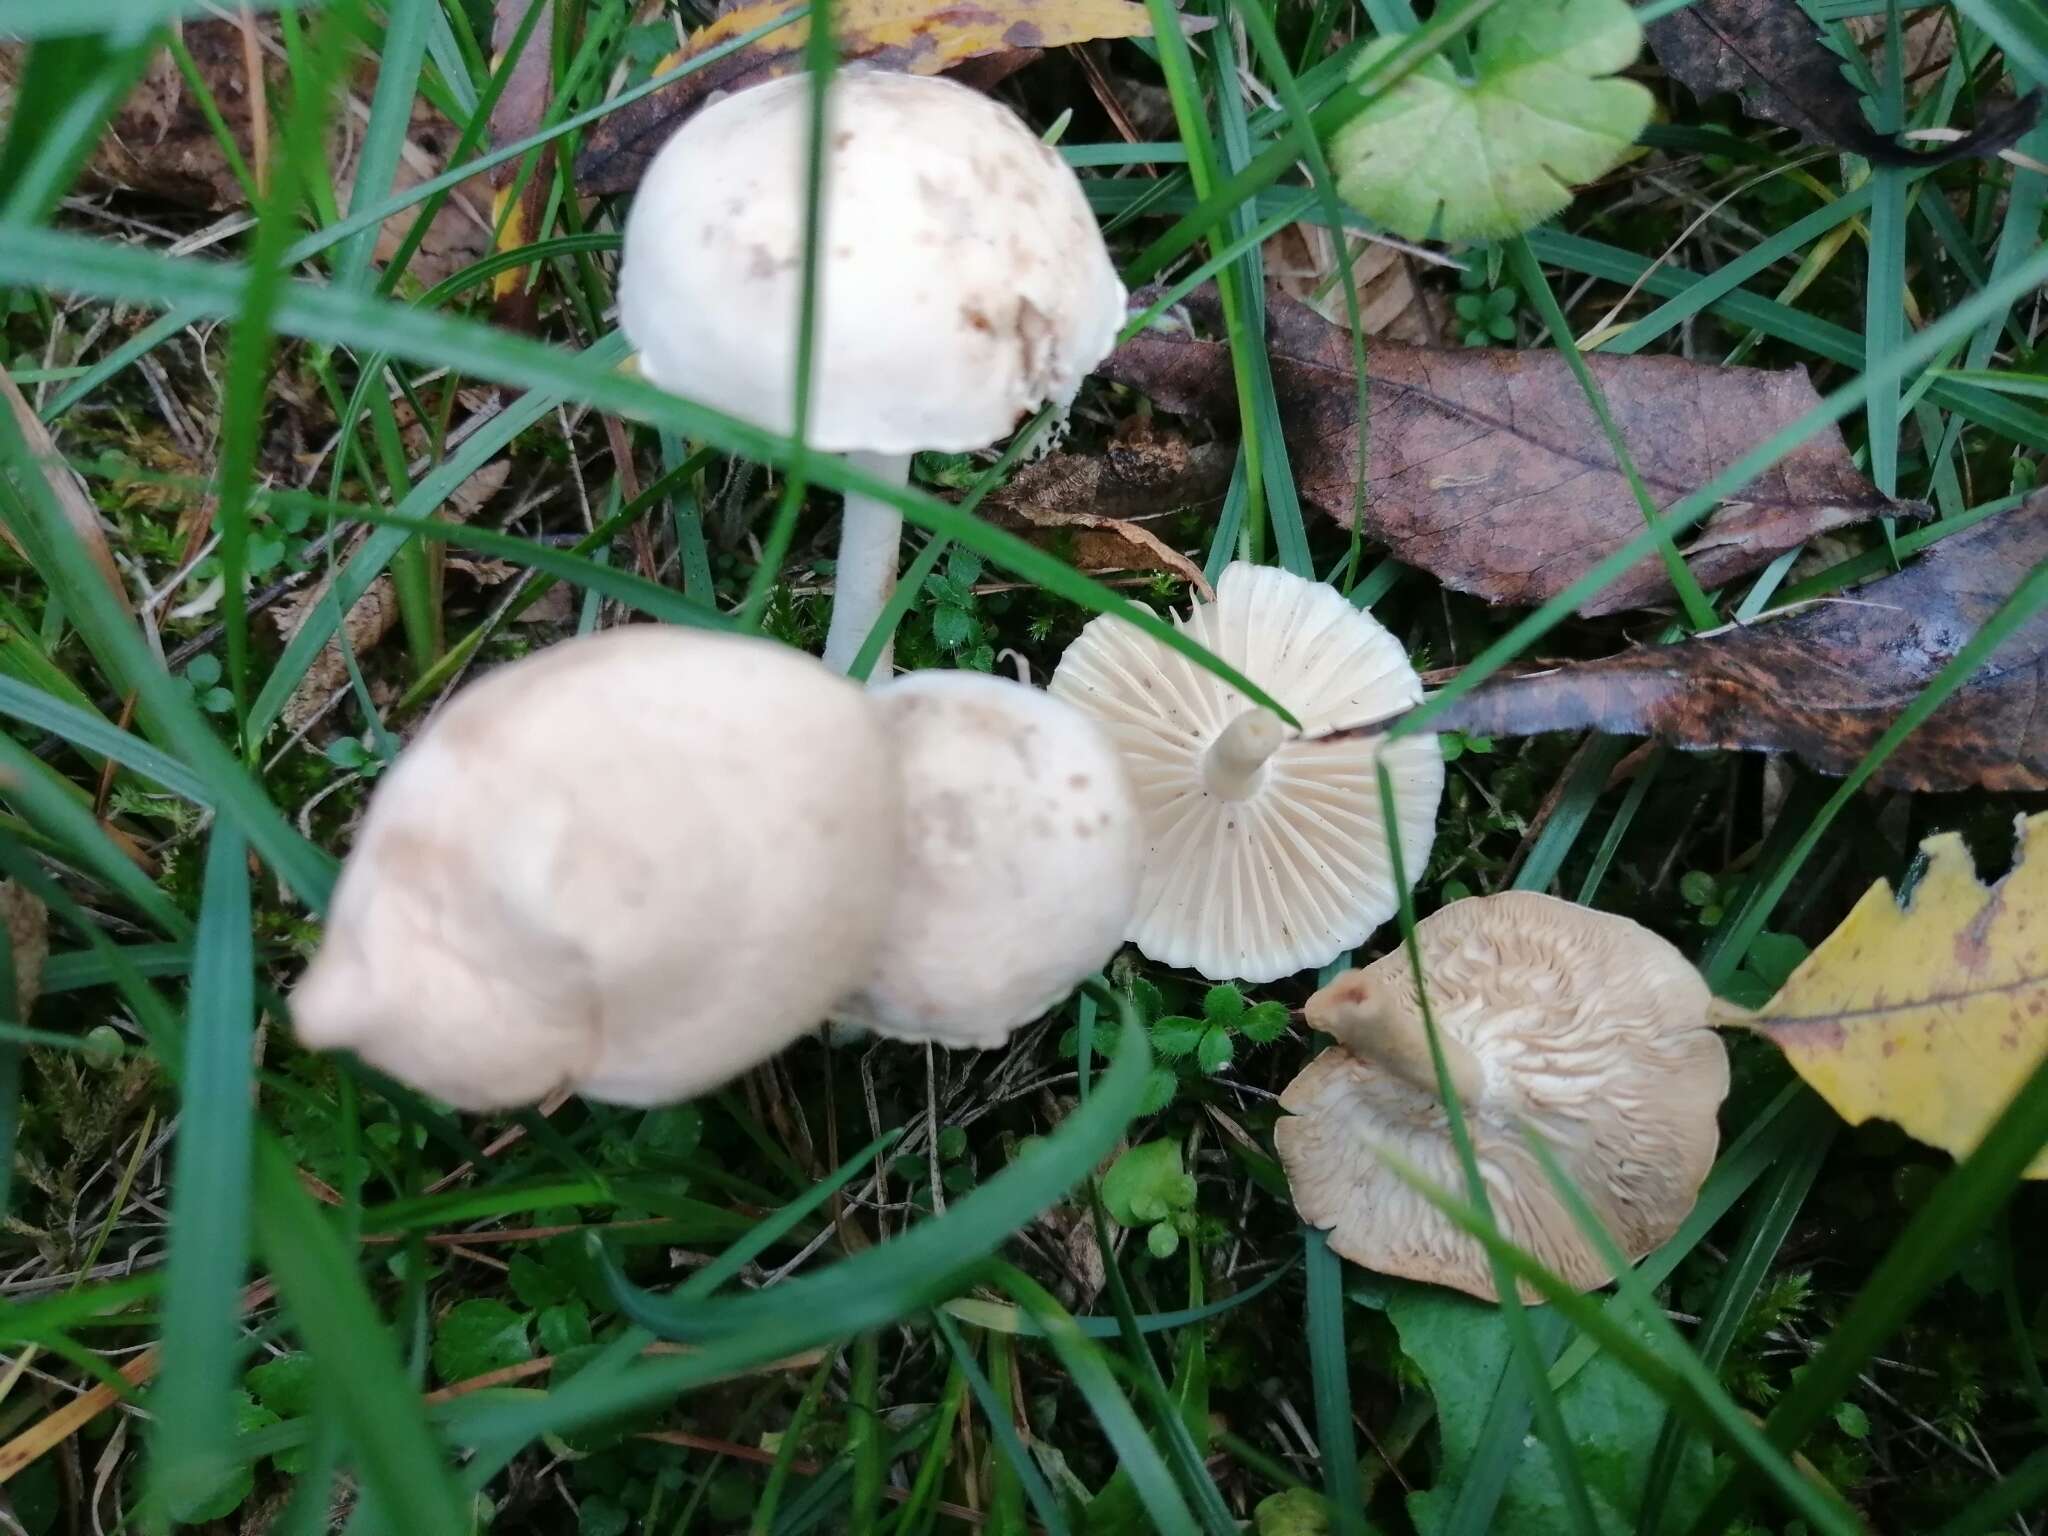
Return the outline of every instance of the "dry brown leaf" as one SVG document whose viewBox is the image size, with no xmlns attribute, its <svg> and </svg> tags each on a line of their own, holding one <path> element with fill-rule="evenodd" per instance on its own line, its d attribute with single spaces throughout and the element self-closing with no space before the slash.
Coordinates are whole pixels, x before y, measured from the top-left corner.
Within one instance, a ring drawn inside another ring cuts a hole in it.
<svg viewBox="0 0 2048 1536">
<path fill-rule="evenodd" d="M 1227 492 L 1235 451 L 1215 443 L 1192 446 L 1175 433 L 1125 430 L 1104 456 L 1086 456 L 1056 453 L 1023 468 L 981 505 L 980 514 L 995 525 L 1025 532 L 1059 530 L 1057 537 L 1037 541 L 1058 545 L 1060 554 L 1079 569 L 1093 573 L 1159 569 L 1177 574 L 1206 591 L 1206 584 L 1194 562 L 1133 520 L 1214 508 Z"/>
<path fill-rule="evenodd" d="M 350 683 L 349 671 L 340 633 L 324 645 L 280 711 L 288 731 L 297 732 L 312 722 L 327 706 L 330 699 Z M 360 658 L 375 648 L 399 621 L 399 605 L 390 576 L 381 574 L 347 612 L 343 627 L 348 647 Z M 332 578 L 324 576 L 313 585 L 278 602 L 269 611 L 282 639 L 289 640 L 328 594 Z"/>
<path fill-rule="evenodd" d="M 1652 734 L 1683 747 L 1789 751 L 1827 773 L 1845 774 L 2032 571 L 2048 559 L 2048 491 L 2018 507 L 1938 543 L 1902 571 L 1772 620 L 1533 675 L 1489 680 L 1452 704 L 1439 721 L 1441 728 L 1510 736 L 1589 727 L 1617 734 Z M 2048 689 L 2048 611 L 2027 622 L 1877 770 L 1876 782 L 1907 791 L 1985 789 L 2026 792 L 2048 789 L 2048 723 L 2040 704 Z"/>
<path fill-rule="evenodd" d="M 938 0 L 844 0 L 834 11 L 835 39 L 842 59 L 913 74 L 936 75 L 970 60 L 1020 49 L 1040 49 L 1097 39 L 1150 36 L 1147 8 L 1130 0 L 974 0 L 974 4 Z M 586 193 L 625 193 L 636 187 L 650 160 L 683 120 L 715 92 L 732 90 L 800 70 L 809 23 L 800 19 L 618 111 L 593 128 L 576 166 L 578 188 Z M 661 62 L 663 71 L 749 32 L 796 8 L 789 0 L 761 0 L 728 10 L 692 35 L 685 50 Z M 1192 31 L 1207 23 L 1183 22 Z"/>
<path fill-rule="evenodd" d="M 1567 362 L 1557 351 L 1411 348 L 1383 340 L 1370 347 L 1370 450 L 1365 532 L 1451 587 L 1497 603 L 1533 605 L 1550 598 L 1643 530 L 1642 513 Z M 1670 506 L 1818 403 L 1803 368 L 1778 372 L 1695 363 L 1669 356 L 1587 357 L 1655 502 Z M 1838 434 L 1811 437 L 1694 531 L 1681 549 L 1701 585 L 1712 587 L 1754 570 L 1818 533 L 1888 514 L 1925 515 L 1923 506 L 1888 500 L 1856 471 Z M 1268 304 L 1268 351 L 1289 452 L 1303 499 L 1340 523 L 1351 521 L 1358 475 L 1357 389 L 1350 334 L 1282 295 Z M 1097 372 L 1145 392 L 1168 409 L 1226 420 L 1236 413 L 1235 380 L 1227 345 L 1187 331 L 1155 328 L 1120 346 Z M 1663 562 L 1652 553 L 1581 608 L 1588 616 L 1661 602 L 1671 591 Z M 1191 299 L 1188 312 L 1213 336 L 1219 319 L 1212 290 Z"/>
<path fill-rule="evenodd" d="M 1346 236 L 1363 331 L 1367 335 L 1417 345 L 1430 345 L 1440 340 L 1443 329 L 1427 291 L 1416 282 L 1411 257 L 1396 247 L 1360 236 Z M 1334 326 L 1349 326 L 1348 311 L 1337 255 L 1338 241 L 1326 227 L 1300 222 L 1283 229 L 1267 241 L 1262 252 L 1267 275 L 1281 293 L 1307 307 Z"/>
<path fill-rule="evenodd" d="M 554 20 L 552 0 L 496 0 L 493 69 L 503 70 L 505 58 L 535 9 L 540 10 L 490 118 L 490 136 L 493 148 L 516 142 L 540 130 L 552 95 L 552 40 Z M 536 240 L 551 181 L 548 173 L 554 151 L 552 144 L 542 149 L 514 209 L 506 209 L 527 156 L 506 162 L 491 172 L 493 222 L 498 227 L 497 249 L 515 250 Z M 512 329 L 532 330 L 538 309 L 527 283 L 528 268 L 512 267 L 500 272 L 492 282 L 498 321 Z"/>
<path fill-rule="evenodd" d="M 44 967 L 49 955 L 48 913 L 44 903 L 26 888 L 11 880 L 0 880 L 0 909 L 4 914 L 15 980 L 14 1019 L 16 1023 L 26 1023 L 40 994 Z"/>
<path fill-rule="evenodd" d="M 1880 164 L 1929 166 L 1963 158 L 1992 156 L 2011 146 L 2039 120 L 2042 97 L 2037 90 L 2022 98 L 1980 104 L 1975 129 L 1961 139 L 1929 151 L 1909 150 L 1873 128 L 1863 113 L 1861 94 L 1844 73 L 1844 64 L 1798 0 L 1695 0 L 1684 8 L 1650 23 L 1644 31 L 1649 47 L 1670 74 L 1703 100 L 1725 93 L 1737 94 L 1747 115 L 1791 128 L 1807 142 L 1830 148 L 1847 148 Z"/>
</svg>

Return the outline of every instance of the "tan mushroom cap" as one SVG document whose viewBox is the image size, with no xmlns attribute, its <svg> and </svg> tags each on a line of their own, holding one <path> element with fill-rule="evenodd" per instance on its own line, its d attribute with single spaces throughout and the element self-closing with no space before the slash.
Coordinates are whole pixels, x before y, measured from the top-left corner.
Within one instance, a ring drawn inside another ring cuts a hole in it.
<svg viewBox="0 0 2048 1536">
<path fill-rule="evenodd" d="M 1384 760 L 1390 775 L 1405 871 L 1412 885 L 1428 861 L 1445 772 L 1435 737 L 1310 742 L 1195 663 L 1118 618 L 1093 619 L 1063 655 L 1050 689 L 1100 719 L 1126 760 L 1145 817 L 1147 844 L 1144 878 L 1130 936 L 1147 957 L 1219 980 L 1269 981 L 1324 964 L 1360 944 L 1394 912 L 1399 901 L 1375 766 Z M 1221 574 L 1213 602 L 1198 605 L 1177 626 L 1258 684 L 1294 714 L 1307 734 L 1375 719 L 1421 700 L 1421 683 L 1396 637 L 1333 588 L 1271 567 L 1234 562 Z"/>
<path fill-rule="evenodd" d="M 472 1111 L 534 1102 L 560 1087 L 615 1104 L 648 1104 L 690 1098 L 765 1060 L 823 1021 L 832 1002 L 862 979 L 887 919 L 896 861 L 897 784 L 892 751 L 863 691 L 798 651 L 766 640 L 636 624 L 563 643 L 492 672 L 441 710 L 380 780 L 337 887 L 321 949 L 291 998 L 295 1029 L 309 1048 L 346 1048 L 412 1087 Z"/>
<path fill-rule="evenodd" d="M 1465 1114 L 1495 1220 L 1504 1234 L 1581 1289 L 1602 1286 L 1613 1277 L 1557 1195 L 1522 1132 L 1525 1125 L 1539 1133 L 1631 1263 L 1664 1243 L 1689 1213 L 1717 1152 L 1717 1111 L 1729 1087 L 1726 1051 L 1708 1024 L 1710 993 L 1696 971 L 1672 945 L 1627 919 L 1529 891 L 1457 900 L 1421 922 L 1416 931 L 1434 1020 Z M 1408 955 L 1399 950 L 1337 979 L 1309 1000 L 1309 1023 L 1337 1039 L 1284 1091 L 1275 1140 L 1302 1219 L 1329 1232 L 1332 1249 L 1367 1268 L 1495 1298 L 1487 1255 L 1375 1153 L 1383 1146 L 1445 1189 L 1461 1194 L 1467 1187 L 1441 1101 Z"/>
</svg>

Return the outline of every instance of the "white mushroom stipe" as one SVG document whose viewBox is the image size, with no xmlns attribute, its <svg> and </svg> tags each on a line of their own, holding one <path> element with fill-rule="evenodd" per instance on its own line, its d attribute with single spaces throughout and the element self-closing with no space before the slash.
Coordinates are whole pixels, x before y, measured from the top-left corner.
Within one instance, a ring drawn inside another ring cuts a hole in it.
<svg viewBox="0 0 2048 1536">
<path fill-rule="evenodd" d="M 903 813 L 894 906 L 865 984 L 834 1008 L 835 1027 L 852 1026 L 899 1039 L 987 1049 L 1002 1046 L 1013 1030 L 1043 1015 L 1109 959 L 1121 941 L 1138 889 L 1142 828 L 1133 795 L 1114 747 L 1091 719 L 1062 701 L 1016 681 L 970 672 L 920 671 L 877 686 L 871 694 L 898 760 Z"/>
<path fill-rule="evenodd" d="M 1213 602 L 1197 605 L 1177 627 L 1256 682 L 1302 724 L 1302 733 L 1136 627 L 1105 615 L 1090 622 L 1060 660 L 1050 690 L 1101 720 L 1128 766 L 1147 826 L 1144 879 L 1129 936 L 1149 958 L 1218 980 L 1269 981 L 1324 964 L 1362 943 L 1397 907 L 1390 834 L 1396 830 L 1411 884 L 1428 862 L 1444 768 L 1434 737 L 1307 740 L 1315 733 L 1418 703 L 1422 686 L 1397 639 L 1331 587 L 1274 568 L 1234 563 L 1221 574 Z M 1376 772 L 1381 764 L 1390 772 L 1395 810 L 1393 830 L 1383 814 Z"/>
<path fill-rule="evenodd" d="M 849 673 L 874 624 L 880 618 L 897 583 L 902 521 L 901 512 L 894 504 L 858 493 L 849 493 L 844 499 L 834 581 L 835 595 L 822 657 L 834 672 Z M 908 484 L 909 454 L 849 453 L 849 464 L 898 488 Z M 869 675 L 878 679 L 891 676 L 894 643 L 884 642 Z"/>
<path fill-rule="evenodd" d="M 1691 1210 L 1718 1149 L 1717 1111 L 1728 1089 L 1727 1053 L 1709 1025 L 1711 996 L 1699 976 L 1672 945 L 1631 921 L 1535 893 L 1513 892 L 1452 902 L 1417 925 L 1416 939 L 1438 1041 L 1502 1233 L 1574 1285 L 1593 1289 L 1613 1278 L 1529 1147 L 1527 1132 L 1540 1136 L 1631 1263 L 1665 1243 Z M 1493 1272 L 1486 1252 L 1429 1203 L 1385 1154 L 1392 1154 L 1444 1190 L 1463 1192 L 1464 1175 L 1443 1102 L 1409 955 L 1398 950 L 1325 986 L 1307 1004 L 1308 1023 L 1337 1040 L 1286 1087 L 1274 1138 L 1302 1219 L 1329 1232 L 1332 1249 L 1368 1268 L 1494 1298 Z"/>
<path fill-rule="evenodd" d="M 950 80 L 853 67 L 837 73 L 829 89 L 809 438 L 819 450 L 857 455 L 876 478 L 900 487 L 914 451 L 964 452 L 997 443 L 1047 403 L 1064 406 L 1112 345 L 1126 317 L 1126 297 L 1076 174 L 1007 107 Z M 687 120 L 653 160 L 628 216 L 619 288 L 621 322 L 651 382 L 777 432 L 792 432 L 807 184 L 810 79 L 793 74 L 722 97 Z M 845 504 L 828 657 L 843 670 L 880 616 L 896 580 L 899 530 L 895 508 L 854 495 Z"/>
<path fill-rule="evenodd" d="M 769 641 L 638 624 L 566 642 L 492 672 L 444 706 L 379 782 L 336 891 L 322 947 L 290 1000 L 296 1033 L 312 1049 L 346 1048 L 411 1087 L 469 1111 L 530 1104 L 565 1086 L 604 1102 L 648 1104 L 694 1097 L 769 1057 L 811 1029 L 866 974 L 887 920 L 897 854 L 897 779 L 892 751 L 865 694 L 799 652 Z"/>
<path fill-rule="evenodd" d="M 1225 800 L 1245 801 L 1255 792 L 1267 762 L 1290 735 L 1285 724 L 1268 711 L 1256 709 L 1241 714 L 1231 722 L 1203 754 L 1202 779 L 1210 792 Z"/>
</svg>

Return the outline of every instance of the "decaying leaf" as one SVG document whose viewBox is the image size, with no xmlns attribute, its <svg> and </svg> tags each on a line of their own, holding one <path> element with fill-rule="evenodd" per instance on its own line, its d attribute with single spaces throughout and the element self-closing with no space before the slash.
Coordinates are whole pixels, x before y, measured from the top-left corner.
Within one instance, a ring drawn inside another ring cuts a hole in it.
<svg viewBox="0 0 2048 1536">
<path fill-rule="evenodd" d="M 1018 49 L 1039 49 L 1091 40 L 1152 35 L 1146 7 L 1128 0 L 846 0 L 834 10 L 833 27 L 841 59 L 908 73 L 936 75 L 970 60 Z M 579 189 L 592 194 L 631 192 L 649 163 L 677 126 L 714 92 L 729 91 L 800 70 L 809 22 L 800 19 L 612 114 L 591 131 L 576 166 Z M 728 10 L 692 35 L 685 50 L 660 62 L 661 72 L 754 30 L 797 7 L 793 0 L 758 0 Z M 1191 20 L 1185 24 L 1191 32 L 1206 24 Z"/>
<path fill-rule="evenodd" d="M 1794 1069 L 1852 1125 L 1875 1117 L 1892 1121 L 1918 1140 L 1962 1157 L 1974 1148 L 1994 1119 L 2048 1051 L 2048 813 L 2020 819 L 2016 862 L 2004 879 L 1986 888 L 1960 835 L 1946 832 L 1923 842 L 1927 865 L 1902 908 L 1887 881 L 1880 880 L 1792 976 L 1753 1024 L 1782 1048 Z M 2029 1164 L 2027 1178 L 2048 1179 L 2048 1148 Z"/>
<path fill-rule="evenodd" d="M 1415 281 L 1412 258 L 1400 248 L 1361 236 L 1347 236 L 1344 243 L 1349 252 L 1364 334 L 1417 345 L 1430 345 L 1441 339 L 1442 326 L 1426 290 Z M 1303 222 L 1286 227 L 1269 239 L 1262 250 L 1265 271 L 1277 290 L 1335 325 L 1349 324 L 1337 254 L 1338 241 L 1328 228 Z"/>
<path fill-rule="evenodd" d="M 2048 491 L 2018 507 L 1940 542 L 1902 571 L 1779 618 L 1533 675 L 1490 680 L 1453 704 L 1440 719 L 1441 729 L 1510 736 L 1580 728 L 1659 736 L 1681 747 L 1789 751 L 1825 772 L 1842 775 L 1855 765 L 1908 704 L 2048 555 Z M 1901 790 L 2048 790 L 2048 714 L 2040 706 L 2048 681 L 2048 611 L 2012 633 L 1975 677 L 1947 699 L 1877 770 L 1876 781 Z"/>
<path fill-rule="evenodd" d="M 338 634 L 323 646 L 281 709 L 281 718 L 288 730 L 297 732 L 312 722 L 327 708 L 333 695 L 350 684 L 347 655 L 343 650 L 342 635 Z M 375 648 L 397 624 L 400 612 L 395 589 L 389 575 L 379 575 L 349 609 L 343 623 L 348 650 L 360 658 Z M 270 611 L 281 638 L 288 641 L 327 596 L 332 581 L 324 576 L 312 586 L 277 603 Z"/>
<path fill-rule="evenodd" d="M 1637 59 L 1643 32 L 1626 0 L 1505 0 L 1479 22 L 1469 69 L 1461 73 L 1445 57 L 1433 56 L 1379 97 L 1332 138 L 1328 153 L 1339 191 L 1350 204 L 1406 239 L 1502 238 L 1532 228 L 1568 205 L 1575 187 L 1599 178 L 1627 158 L 1655 105 L 1646 87 L 1614 76 Z M 1352 67 L 1353 80 L 1369 75 L 1404 42 L 1388 36 L 1365 48 Z"/>
<path fill-rule="evenodd" d="M 1182 576 L 1202 591 L 1207 587 L 1197 566 L 1137 521 L 1216 507 L 1227 492 L 1235 451 L 1216 443 L 1191 445 L 1174 433 L 1146 430 L 1123 432 L 1102 457 L 1055 453 L 1023 468 L 979 507 L 981 517 L 998 526 L 1026 532 L 1057 530 L 1062 555 L 1078 568 L 1089 572 L 1163 570 Z"/>
<path fill-rule="evenodd" d="M 2018 141 L 2040 117 L 2040 92 L 1982 107 L 1973 133 L 1931 151 L 1912 150 L 1877 132 L 1863 111 L 1861 93 L 1844 72 L 1845 60 L 1830 47 L 1798 0 L 1695 0 L 1689 5 L 1648 25 L 1649 47 L 1670 74 L 1702 99 L 1725 93 L 1737 94 L 1747 115 L 1793 129 L 1805 141 L 1826 147 L 1848 149 L 1883 165 L 1930 164 L 1994 155 Z"/>
<path fill-rule="evenodd" d="M 25 1024 L 40 994 L 43 971 L 49 954 L 48 913 L 42 901 L 26 888 L 11 880 L 0 880 L 0 912 L 4 914 L 15 980 L 14 1021 Z"/>
<path fill-rule="evenodd" d="M 542 127 L 552 92 L 553 0 L 496 0 L 493 39 L 493 70 L 502 70 L 512 46 L 525 32 L 525 42 L 490 117 L 490 137 L 495 148 L 529 137 Z M 522 189 L 518 184 L 527 156 L 506 162 L 490 173 L 493 223 L 498 227 L 497 250 L 511 251 L 534 242 L 551 184 L 548 170 L 553 150 L 551 145 L 542 149 Z M 536 308 L 526 288 L 528 269 L 516 267 L 501 271 L 492 282 L 499 324 L 515 329 L 532 329 Z M 519 204 L 508 213 L 505 205 L 517 192 Z"/>
<path fill-rule="evenodd" d="M 1568 364 L 1556 351 L 1412 348 L 1379 340 L 1369 350 L 1371 417 L 1365 530 L 1403 561 L 1427 570 L 1446 585 L 1498 603 L 1535 604 L 1549 598 L 1643 529 L 1642 513 Z M 1659 356 L 1595 356 L 1587 358 L 1656 502 L 1668 507 L 1818 402 L 1806 372 L 1728 368 Z M 1888 500 L 1855 470 L 1837 434 L 1817 434 L 1715 514 L 1680 546 L 1699 581 L 1709 588 L 1756 569 L 1815 535 L 1888 512 L 1914 516 L 1925 509 Z M 1275 295 L 1268 306 L 1268 347 L 1288 445 L 1302 497 L 1339 522 L 1351 521 L 1358 470 L 1357 392 L 1349 334 L 1294 302 Z M 1097 371 L 1176 411 L 1228 419 L 1237 408 L 1227 344 L 1157 327 L 1121 346 Z M 1671 592 L 1662 561 L 1651 554 L 1583 607 L 1590 616 L 1654 604 Z M 1212 292 L 1191 300 L 1190 313 L 1210 336 L 1220 328 Z"/>
</svg>

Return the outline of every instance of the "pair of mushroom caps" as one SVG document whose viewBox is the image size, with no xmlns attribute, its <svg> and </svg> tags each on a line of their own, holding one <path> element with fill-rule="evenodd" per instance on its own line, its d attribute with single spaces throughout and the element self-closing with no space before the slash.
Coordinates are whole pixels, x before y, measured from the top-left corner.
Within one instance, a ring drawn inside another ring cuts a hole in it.
<svg viewBox="0 0 2048 1536">
<path fill-rule="evenodd" d="M 648 1104 L 690 1098 L 771 1057 L 831 1014 L 898 1038 L 992 1047 L 1060 1000 L 1118 945 L 1136 892 L 1138 821 L 1118 758 L 1086 716 L 1019 682 L 932 671 L 864 691 L 798 652 L 770 641 L 642 624 L 569 641 L 494 671 L 444 707 L 379 783 L 335 894 L 323 945 L 291 999 L 296 1032 L 313 1048 L 345 1047 L 414 1088 L 471 1111 L 531 1103 L 562 1087 L 611 1103 Z"/>
</svg>

